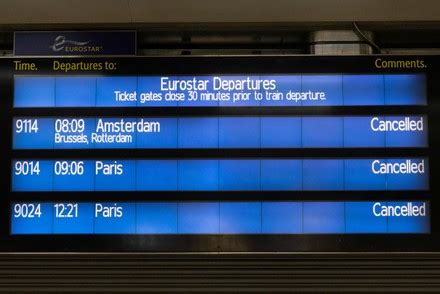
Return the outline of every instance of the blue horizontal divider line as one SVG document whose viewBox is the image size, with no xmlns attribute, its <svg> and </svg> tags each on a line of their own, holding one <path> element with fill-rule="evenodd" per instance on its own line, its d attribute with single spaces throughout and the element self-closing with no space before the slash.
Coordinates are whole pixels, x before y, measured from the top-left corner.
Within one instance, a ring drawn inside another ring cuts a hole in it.
<svg viewBox="0 0 440 294">
<path fill-rule="evenodd" d="M 24 202 L 12 203 L 11 234 L 190 234 L 194 235 L 207 234 L 371 234 L 414 233 L 418 234 L 430 232 L 430 205 L 429 201 L 297 201 L 286 201 L 280 202 L 264 201 L 262 202 L 100 202 Z M 389 214 L 380 214 L 384 211 Z"/>
<path fill-rule="evenodd" d="M 38 118 L 20 117 L 14 118 L 13 149 L 80 149 L 123 148 L 151 149 L 164 148 L 178 149 L 195 148 L 209 149 L 228 148 L 336 148 L 379 147 L 383 148 L 402 147 L 428 147 L 427 130 L 427 115 L 403 116 L 276 116 L 234 117 L 166 117 L 156 118 L 152 117 L 136 118 Z M 401 127 L 393 130 L 381 129 L 386 124 Z M 112 132 L 109 127 L 103 128 L 106 124 L 116 129 Z M 38 128 L 29 129 L 31 125 Z"/>
<path fill-rule="evenodd" d="M 423 156 L 419 158 L 357 159 L 205 159 L 121 160 L 117 159 L 111 160 L 14 160 L 12 170 L 12 192 L 22 191 L 312 191 L 391 190 L 429 190 L 429 160 Z"/>
<path fill-rule="evenodd" d="M 356 105 L 360 106 L 373 105 L 426 105 L 426 76 L 422 74 L 305 74 L 277 75 L 269 74 L 267 75 L 239 75 L 227 76 L 223 75 L 185 76 L 114 76 L 108 77 L 86 76 L 14 76 L 14 107 L 20 108 L 27 107 L 187 107 L 208 106 L 212 107 L 275 106 L 331 106 Z M 181 85 L 179 90 L 174 90 L 172 83 Z M 119 95 L 117 102 L 115 91 L 120 91 L 123 95 Z M 202 85 L 202 87 L 189 86 L 190 85 Z M 136 91 L 136 96 L 130 95 Z"/>
</svg>

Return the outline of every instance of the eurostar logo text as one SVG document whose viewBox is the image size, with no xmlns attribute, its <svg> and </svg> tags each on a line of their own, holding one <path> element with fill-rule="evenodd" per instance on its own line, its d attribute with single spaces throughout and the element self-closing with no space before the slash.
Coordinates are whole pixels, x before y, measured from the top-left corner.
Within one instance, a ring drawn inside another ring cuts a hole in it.
<svg viewBox="0 0 440 294">
<path fill-rule="evenodd" d="M 69 40 L 64 36 L 61 35 L 56 37 L 52 46 L 49 47 L 55 52 L 58 52 L 63 50 L 65 49 L 67 45 L 72 45 L 73 47 L 84 46 L 90 43 L 91 41 L 80 42 L 71 40 Z"/>
</svg>

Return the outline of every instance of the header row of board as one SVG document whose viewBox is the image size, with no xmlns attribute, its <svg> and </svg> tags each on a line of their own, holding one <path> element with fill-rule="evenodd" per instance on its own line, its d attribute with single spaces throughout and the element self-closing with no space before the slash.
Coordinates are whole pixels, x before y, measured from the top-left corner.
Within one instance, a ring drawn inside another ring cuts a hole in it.
<svg viewBox="0 0 440 294">
<path fill-rule="evenodd" d="M 290 75 L 255 75 L 183 76 L 25 76 L 15 75 L 14 80 L 14 108 L 60 107 L 215 107 L 326 106 L 426 105 L 426 76 L 422 74 L 309 74 L 305 75 L 294 74 Z"/>
</svg>

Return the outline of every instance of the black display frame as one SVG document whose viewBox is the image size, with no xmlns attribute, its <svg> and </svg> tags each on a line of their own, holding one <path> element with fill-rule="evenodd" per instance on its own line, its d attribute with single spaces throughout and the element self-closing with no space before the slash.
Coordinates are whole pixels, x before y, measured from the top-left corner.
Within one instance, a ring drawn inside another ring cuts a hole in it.
<svg viewBox="0 0 440 294">
<path fill-rule="evenodd" d="M 440 158 L 434 152 L 440 148 L 440 114 L 440 56 L 395 56 L 385 55 L 363 56 L 237 56 L 195 57 L 191 56 L 171 57 L 103 57 L 85 58 L 75 57 L 53 58 L 0 58 L 0 105 L 2 113 L 3 133 L 0 141 L 1 163 L 3 171 L 0 210 L 3 220 L 0 224 L 0 250 L 7 252 L 215 252 L 369 252 L 395 251 L 415 252 L 440 251 L 440 210 L 434 195 L 440 193 L 440 184 L 436 180 L 440 173 Z M 188 201 L 195 200 L 217 201 L 306 200 L 429 200 L 431 208 L 431 234 L 391 234 L 273 235 L 51 235 L 10 235 L 10 202 L 37 200 L 42 202 L 57 201 L 145 201 L 170 200 Z M 11 192 L 11 160 L 18 158 L 153 158 L 194 158 L 289 157 L 293 158 L 320 157 L 354 158 L 371 156 L 380 157 L 428 156 L 430 161 L 430 191 L 395 191 L 269 192 L 73 192 Z M 393 115 L 428 114 L 429 148 L 419 148 L 271 149 L 185 150 L 164 149 L 160 150 L 131 150 L 124 154 L 117 150 L 12 150 L 12 118 L 19 116 L 62 116 L 71 117 L 73 112 L 78 117 L 102 116 L 107 117 L 166 116 L 291 115 Z M 222 108 L 194 107 L 179 108 L 175 107 L 159 108 L 148 107 L 124 108 L 13 108 L 13 75 L 203 75 L 292 74 L 296 73 L 333 73 L 338 74 L 399 73 L 425 73 L 427 78 L 427 90 L 428 106 L 359 106 L 303 107 L 226 107 Z M 119 68 L 115 71 L 55 73 L 52 69 L 53 60 L 76 62 L 115 62 Z M 385 60 L 412 61 L 423 60 L 425 67 L 380 69 L 374 65 L 378 58 Z M 36 63 L 38 71 L 14 71 L 14 60 Z"/>
</svg>

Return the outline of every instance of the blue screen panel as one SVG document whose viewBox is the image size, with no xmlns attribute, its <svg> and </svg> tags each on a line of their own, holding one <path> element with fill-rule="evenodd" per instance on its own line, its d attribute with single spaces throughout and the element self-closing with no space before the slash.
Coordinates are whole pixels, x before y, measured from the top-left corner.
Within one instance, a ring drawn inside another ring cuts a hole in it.
<svg viewBox="0 0 440 294">
<path fill-rule="evenodd" d="M 136 106 L 137 102 L 137 97 L 136 93 L 137 89 L 137 77 L 97 77 L 96 107 L 109 107 L 113 106 L 118 107 L 131 107 Z"/>
<path fill-rule="evenodd" d="M 166 94 L 170 91 L 161 91 L 161 82 L 168 77 L 151 76 L 138 76 L 138 86 L 137 88 L 138 92 L 138 96 L 137 107 L 177 107 L 178 105 L 177 97 L 170 94 Z"/>
<path fill-rule="evenodd" d="M 427 101 L 426 96 L 426 76 L 423 74 L 399 74 L 391 75 L 384 75 L 385 87 L 385 105 L 426 105 Z"/>
<path fill-rule="evenodd" d="M 330 106 L 343 105 L 342 79 L 342 75 L 302 75 L 302 92 L 306 92 L 315 93 L 314 99 L 308 99 L 303 101 L 302 104 L 304 106 Z M 322 93 L 325 95 L 322 96 L 316 93 Z"/>
<path fill-rule="evenodd" d="M 213 92 L 223 93 L 229 96 L 229 99 L 220 100 L 219 105 L 221 107 L 228 107 L 253 106 L 255 107 L 260 105 L 260 100 L 256 99 L 254 92 L 259 92 L 263 85 L 257 86 L 257 83 L 261 80 L 259 76 L 215 76 L 212 78 Z"/>
<path fill-rule="evenodd" d="M 54 168 L 55 172 L 53 176 L 53 185 L 54 191 L 94 191 L 95 187 L 95 165 L 93 161 L 89 160 L 83 161 L 79 160 L 75 161 L 67 160 L 59 160 L 54 163 Z"/>
<path fill-rule="evenodd" d="M 97 118 L 96 121 L 97 138 L 94 142 L 96 148 L 104 149 L 109 148 L 116 148 L 120 149 L 127 148 L 135 148 L 136 144 L 137 118 Z M 134 126 L 134 129 L 131 127 Z"/>
<path fill-rule="evenodd" d="M 138 123 L 141 123 L 143 125 L 149 125 L 145 127 L 143 132 L 137 131 L 136 148 L 177 148 L 178 137 L 177 134 L 178 133 L 177 124 L 178 118 L 138 118 Z"/>
<path fill-rule="evenodd" d="M 303 220 L 303 216 L 302 212 L 303 206 L 301 202 L 262 202 L 262 234 L 297 234 L 302 233 Z"/>
<path fill-rule="evenodd" d="M 345 202 L 345 223 L 346 233 L 387 233 L 387 216 L 376 216 L 374 212 L 375 204 L 377 202 Z"/>
<path fill-rule="evenodd" d="M 302 147 L 302 132 L 301 128 L 302 124 L 300 117 L 261 117 L 261 148 L 298 148 Z"/>
<path fill-rule="evenodd" d="M 55 82 L 55 107 L 94 107 L 96 103 L 96 77 L 84 77 L 71 76 L 67 77 L 56 77 Z"/>
<path fill-rule="evenodd" d="M 387 159 L 385 167 L 386 167 L 387 181 L 387 190 L 429 190 L 429 163 L 427 159 L 421 158 L 423 159 Z M 376 172 L 384 172 L 379 168 L 384 166 L 384 161 L 382 160 L 374 166 Z"/>
<path fill-rule="evenodd" d="M 94 233 L 94 212 L 95 206 L 91 203 L 55 203 L 53 210 L 53 234 L 90 234 Z"/>
<path fill-rule="evenodd" d="M 181 234 L 218 234 L 220 229 L 219 218 L 220 209 L 219 207 L 220 203 L 208 202 L 203 203 L 197 202 L 190 202 L 186 203 L 178 203 L 178 232 Z"/>
<path fill-rule="evenodd" d="M 177 101 L 179 107 L 217 107 L 219 104 L 218 96 L 215 95 L 217 91 L 212 91 L 212 83 L 213 77 L 209 76 L 175 76 L 171 77 L 167 77 L 168 81 L 166 82 L 167 88 L 162 89 L 170 89 L 165 92 L 166 99 L 174 100 Z M 175 87 L 169 85 L 173 83 L 177 83 Z M 165 84 L 164 79 L 161 84 Z"/>
<path fill-rule="evenodd" d="M 392 125 L 392 130 L 388 130 L 386 134 L 386 147 L 428 147 L 428 139 L 427 120 L 426 116 L 391 116 L 386 118 L 387 123 Z"/>
<path fill-rule="evenodd" d="M 219 160 L 178 160 L 178 190 L 183 191 L 187 190 L 191 191 L 199 191 L 197 190 L 205 191 L 209 190 L 214 191 L 218 190 L 219 180 Z"/>
<path fill-rule="evenodd" d="M 219 144 L 219 123 L 218 118 L 178 118 L 178 148 L 218 148 Z"/>
<path fill-rule="evenodd" d="M 51 234 L 52 232 L 53 213 L 52 210 L 53 207 L 51 203 L 40 203 L 35 202 L 31 203 L 18 203 L 12 204 L 11 211 L 12 214 L 11 219 L 11 234 Z"/>
<path fill-rule="evenodd" d="M 12 168 L 13 169 L 12 176 L 12 191 L 53 191 L 53 161 L 47 160 L 14 160 Z"/>
<path fill-rule="evenodd" d="M 313 233 L 317 234 L 332 233 L 345 233 L 344 206 L 344 202 L 304 202 L 303 207 L 303 229 L 304 233 Z"/>
<path fill-rule="evenodd" d="M 54 118 L 52 126 L 53 126 L 52 133 L 48 134 L 53 136 L 49 140 L 53 142 L 54 149 L 90 149 L 95 148 L 96 137 L 95 130 L 95 126 L 96 122 L 95 118 Z"/>
<path fill-rule="evenodd" d="M 54 119 L 48 118 L 40 118 L 36 119 L 32 118 L 14 118 L 13 123 L 13 149 L 52 149 L 54 146 Z"/>
<path fill-rule="evenodd" d="M 125 160 L 104 160 L 100 161 L 96 161 L 95 166 L 95 191 L 134 191 L 136 188 L 136 165 L 135 161 Z"/>
<path fill-rule="evenodd" d="M 260 119 L 257 117 L 225 117 L 219 118 L 219 148 L 260 148 Z"/>
<path fill-rule="evenodd" d="M 386 203 L 388 215 L 388 233 L 429 233 L 430 229 L 429 202 L 421 202 L 415 201 L 413 202 L 390 202 Z M 382 210 L 384 203 L 382 203 Z"/>
<path fill-rule="evenodd" d="M 302 140 L 304 148 L 320 148 L 339 147 L 343 147 L 344 141 L 343 130 L 344 122 L 342 117 L 302 117 Z"/>
<path fill-rule="evenodd" d="M 136 234 L 136 203 L 122 203 L 106 202 L 104 203 L 96 203 L 95 207 L 94 228 L 95 234 Z"/>
<path fill-rule="evenodd" d="M 302 160 L 275 160 L 261 160 L 261 190 L 302 190 Z"/>
<path fill-rule="evenodd" d="M 154 202 L 149 203 L 136 203 L 136 232 L 139 234 L 176 234 L 178 231 L 178 222 L 177 218 L 178 212 L 177 205 L 176 203 Z"/>
<path fill-rule="evenodd" d="M 372 172 L 372 165 L 375 160 L 367 159 L 354 159 L 350 160 L 344 160 L 344 170 L 345 186 L 345 190 L 386 190 L 387 187 L 386 182 L 386 174 L 376 173 Z"/>
<path fill-rule="evenodd" d="M 14 107 L 20 108 L 33 107 L 55 107 L 55 77 L 42 77 L 20 76 L 16 76 L 14 79 Z"/>
<path fill-rule="evenodd" d="M 253 190 L 260 190 L 260 160 L 219 160 L 219 190 L 234 190 L 238 191 Z"/>
<path fill-rule="evenodd" d="M 385 101 L 384 94 L 384 79 L 383 75 L 371 74 L 365 75 L 343 75 L 343 89 L 344 105 L 356 106 L 371 105 L 384 105 Z"/>
<path fill-rule="evenodd" d="M 256 234 L 261 233 L 261 202 L 220 202 L 220 234 Z"/>
<path fill-rule="evenodd" d="M 138 191 L 176 191 L 178 187 L 178 169 L 177 160 L 138 160 L 136 163 L 136 187 Z"/>
<path fill-rule="evenodd" d="M 261 76 L 260 79 L 262 80 L 275 81 L 275 87 L 268 86 L 266 89 L 261 89 L 260 92 L 262 99 L 260 105 L 264 107 L 269 106 L 301 106 L 302 100 L 292 93 L 301 93 L 301 83 L 302 77 L 299 75 L 271 75 L 269 76 Z"/>
<path fill-rule="evenodd" d="M 303 160 L 303 190 L 344 190 L 344 164 L 343 160 Z"/>
<path fill-rule="evenodd" d="M 363 147 L 374 147 L 381 148 L 385 147 L 386 132 L 384 131 L 376 131 L 372 129 L 372 125 L 376 130 L 378 129 L 378 122 L 385 120 L 383 117 L 366 117 L 360 116 L 358 117 L 344 117 L 344 128 L 343 132 L 344 136 L 344 147 L 348 148 Z"/>
</svg>

